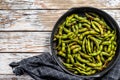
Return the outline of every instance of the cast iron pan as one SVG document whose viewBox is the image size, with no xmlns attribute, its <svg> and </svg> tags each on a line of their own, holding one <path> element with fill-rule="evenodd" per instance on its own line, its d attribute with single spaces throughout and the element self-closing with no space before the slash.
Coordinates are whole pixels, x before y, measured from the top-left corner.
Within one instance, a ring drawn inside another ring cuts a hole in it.
<svg viewBox="0 0 120 80">
<path fill-rule="evenodd" d="M 79 77 L 99 77 L 108 72 L 116 63 L 120 57 L 120 31 L 119 27 L 115 21 L 110 15 L 103 11 L 102 10 L 91 7 L 78 7 L 76 8 L 72 8 L 67 11 L 67 12 L 62 15 L 56 23 L 53 29 L 51 36 L 51 43 L 50 41 L 51 45 L 51 52 L 54 57 L 54 58 L 60 67 L 66 72 L 72 75 Z M 53 48 L 55 48 L 56 44 L 53 40 L 54 36 L 57 32 L 59 25 L 63 22 L 64 22 L 67 16 L 71 16 L 70 15 L 75 13 L 76 14 L 83 15 L 84 12 L 92 12 L 97 14 L 102 17 L 103 17 L 106 22 L 111 28 L 116 30 L 117 34 L 117 48 L 116 53 L 112 60 L 108 65 L 107 68 L 106 68 L 100 72 L 97 73 L 89 76 L 78 75 L 74 74 L 66 69 L 62 64 L 62 62 L 61 58 L 57 56 L 57 51 Z"/>
</svg>

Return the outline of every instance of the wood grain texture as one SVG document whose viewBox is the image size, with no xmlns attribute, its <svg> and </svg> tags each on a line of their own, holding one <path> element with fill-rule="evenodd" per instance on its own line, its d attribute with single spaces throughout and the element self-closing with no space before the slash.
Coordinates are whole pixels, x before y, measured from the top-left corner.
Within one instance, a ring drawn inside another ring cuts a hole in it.
<svg viewBox="0 0 120 80">
<path fill-rule="evenodd" d="M 0 53 L 0 75 L 3 74 L 13 74 L 12 70 L 13 69 L 9 67 L 9 64 L 14 61 L 16 62 L 26 58 L 34 56 L 44 54 L 42 53 Z M 1 76 L 0 79 L 1 80 Z"/>
<path fill-rule="evenodd" d="M 35 80 L 33 79 L 29 76 L 27 75 L 21 76 L 9 75 L 5 74 L 7 75 L 0 75 L 0 80 Z"/>
<path fill-rule="evenodd" d="M 48 32 L 0 32 L 0 52 L 47 52 L 45 51 L 49 52 L 50 38 L 50 34 L 52 33 Z"/>
<path fill-rule="evenodd" d="M 0 0 L 0 9 L 68 9 L 72 7 L 88 6 L 91 6 L 101 8 L 120 8 L 120 0 Z"/>
<path fill-rule="evenodd" d="M 52 30 L 53 27 L 58 18 L 67 10 L 11 10 L 7 11 L 7 10 L 2 11 L 4 10 L 0 11 L 0 30 L 32 30 L 41 31 Z"/>
<path fill-rule="evenodd" d="M 63 15 L 61 14 L 63 14 L 68 10 L 3 10 L 1 11 L 0 12 L 0 31 L 18 31 L 23 30 L 32 31 L 30 30 L 35 31 L 51 31 L 53 28 L 59 17 Z M 118 23 L 120 26 L 120 10 L 103 10 L 112 16 Z"/>
</svg>

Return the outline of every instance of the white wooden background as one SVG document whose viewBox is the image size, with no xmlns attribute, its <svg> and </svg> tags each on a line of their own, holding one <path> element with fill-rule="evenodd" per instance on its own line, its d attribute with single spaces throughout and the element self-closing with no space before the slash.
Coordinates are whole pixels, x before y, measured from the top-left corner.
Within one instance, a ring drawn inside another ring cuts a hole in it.
<svg viewBox="0 0 120 80">
<path fill-rule="evenodd" d="M 65 13 L 68 9 L 72 7 L 89 6 L 95 7 L 101 9 L 105 11 L 113 17 L 117 22 L 120 26 L 120 0 L 0 0 L 0 80 L 33 80 L 33 79 L 26 75 L 18 77 L 20 76 L 17 76 L 17 77 L 12 73 L 12 69 L 7 65 L 13 61 L 19 61 L 22 59 L 33 56 L 41 54 L 44 52 L 49 51 L 50 41 L 50 35 L 53 27 L 55 23 L 61 15 Z"/>
</svg>

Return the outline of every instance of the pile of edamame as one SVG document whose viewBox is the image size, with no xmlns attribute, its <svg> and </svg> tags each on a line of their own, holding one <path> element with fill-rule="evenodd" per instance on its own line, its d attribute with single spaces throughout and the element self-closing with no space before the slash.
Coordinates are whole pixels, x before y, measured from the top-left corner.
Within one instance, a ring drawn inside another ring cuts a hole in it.
<svg viewBox="0 0 120 80">
<path fill-rule="evenodd" d="M 109 26 L 107 24 L 103 18 L 98 15 L 94 13 L 88 12 L 89 13 L 84 13 L 84 16 L 81 16 L 77 14 L 73 14 L 67 17 L 66 19 L 58 28 L 57 34 L 54 35 L 54 42 L 56 43 L 56 47 L 54 48 L 58 51 L 57 55 L 60 56 L 63 61 L 62 62 L 65 67 L 68 70 L 75 74 L 82 75 L 91 75 L 101 71 L 105 68 L 107 67 L 107 66 L 114 56 L 116 51 L 117 46 L 116 41 L 116 31 Z"/>
</svg>

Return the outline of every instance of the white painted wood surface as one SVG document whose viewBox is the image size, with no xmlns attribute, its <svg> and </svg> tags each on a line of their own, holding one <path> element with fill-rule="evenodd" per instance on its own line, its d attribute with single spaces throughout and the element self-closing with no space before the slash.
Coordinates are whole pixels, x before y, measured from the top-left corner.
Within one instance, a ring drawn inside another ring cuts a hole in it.
<svg viewBox="0 0 120 80">
<path fill-rule="evenodd" d="M 94 6 L 100 8 L 116 8 L 120 7 L 120 0 L 0 0 L 0 9 L 68 9 L 72 7 L 88 6 Z"/>
<path fill-rule="evenodd" d="M 58 18 L 67 10 L 1 10 L 0 13 L 0 30 L 9 30 L 7 31 L 14 30 L 27 30 L 42 31 L 47 31 L 52 30 L 53 27 Z"/>
<path fill-rule="evenodd" d="M 12 71 L 12 70 L 9 66 L 10 63 L 12 62 L 16 62 L 21 60 L 25 58 L 32 57 L 33 56 L 40 55 L 43 53 L 38 52 L 40 53 L 1 53 L 0 56 L 0 74 L 8 74 L 6 75 L 10 74 L 8 75 L 13 74 Z"/>
<path fill-rule="evenodd" d="M 48 48 L 50 44 L 50 34 L 52 33 L 48 32 L 0 32 L 0 52 L 43 52 L 48 51 Z"/>
<path fill-rule="evenodd" d="M 50 41 L 50 35 L 54 25 L 60 16 L 66 12 L 66 11 L 72 7 L 89 6 L 99 8 L 105 11 L 113 17 L 117 22 L 120 26 L 120 0 L 0 0 L 0 80 L 33 80 L 33 79 L 26 75 L 22 76 L 17 76 L 17 77 L 12 73 L 12 69 L 9 67 L 9 63 L 10 63 L 14 61 L 19 61 L 25 58 L 31 57 L 34 56 L 39 55 L 43 52 L 47 52 L 49 51 Z"/>
</svg>

